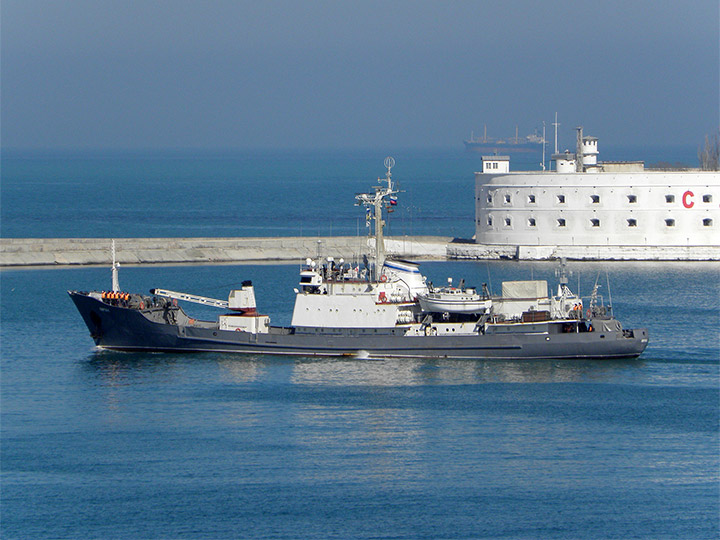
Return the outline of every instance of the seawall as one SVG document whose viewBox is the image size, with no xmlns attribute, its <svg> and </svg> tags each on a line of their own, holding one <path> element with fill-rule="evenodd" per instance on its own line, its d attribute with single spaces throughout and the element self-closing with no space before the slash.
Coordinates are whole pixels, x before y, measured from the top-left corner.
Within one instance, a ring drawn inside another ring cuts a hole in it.
<svg viewBox="0 0 720 540">
<path fill-rule="evenodd" d="M 318 254 L 351 260 L 370 252 L 374 242 L 366 237 L 257 237 L 249 238 L 115 238 L 117 262 L 124 265 L 167 264 L 242 264 L 268 262 L 293 263 Z M 570 260 L 681 261 L 720 261 L 720 246 L 526 246 L 478 244 L 454 240 L 450 237 L 426 236 L 390 237 L 385 239 L 387 254 L 411 260 L 464 259 L 491 260 L 495 259 L 546 260 L 564 257 Z M 109 265 L 111 261 L 111 238 L 0 238 L 0 268 L 81 266 L 86 265 Z"/>
<path fill-rule="evenodd" d="M 571 260 L 635 261 L 720 261 L 720 246 L 677 246 L 589 245 L 565 246 L 541 245 L 530 246 L 506 244 L 451 243 L 447 248 L 447 259 L 477 259 L 481 260 L 494 259 L 543 260 L 564 258 Z"/>
<path fill-rule="evenodd" d="M 258 237 L 254 238 L 123 238 L 115 239 L 116 259 L 120 264 L 131 265 L 154 264 L 211 264 L 216 263 L 299 262 L 317 254 L 350 260 L 370 251 L 367 237 Z M 90 265 L 109 265 L 111 261 L 111 238 L 0 238 L 0 268 Z M 449 237 L 416 236 L 412 237 L 389 237 L 385 239 L 387 254 L 409 259 L 445 259 L 447 244 L 453 240 Z"/>
</svg>

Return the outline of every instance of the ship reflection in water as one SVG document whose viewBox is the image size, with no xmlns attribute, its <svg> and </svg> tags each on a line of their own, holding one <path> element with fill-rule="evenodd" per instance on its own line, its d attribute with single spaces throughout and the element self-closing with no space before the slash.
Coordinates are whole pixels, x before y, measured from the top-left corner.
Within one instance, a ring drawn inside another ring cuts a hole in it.
<svg viewBox="0 0 720 540">
<path fill-rule="evenodd" d="M 86 364 L 109 386 L 128 386 L 152 380 L 156 383 L 169 382 L 178 375 L 195 369 L 192 365 L 203 366 L 204 378 L 209 372 L 217 375 L 217 383 L 245 384 L 263 382 L 286 385 L 347 386 L 380 386 L 466 385 L 500 383 L 530 383 L 607 382 L 619 378 L 632 379 L 632 373 L 645 365 L 642 360 L 576 360 L 544 359 L 531 361 L 499 360 L 472 360 L 392 358 L 291 358 L 262 355 L 254 356 L 242 356 L 231 354 L 136 354 L 96 351 Z M 213 363 L 218 369 L 207 370 Z"/>
</svg>

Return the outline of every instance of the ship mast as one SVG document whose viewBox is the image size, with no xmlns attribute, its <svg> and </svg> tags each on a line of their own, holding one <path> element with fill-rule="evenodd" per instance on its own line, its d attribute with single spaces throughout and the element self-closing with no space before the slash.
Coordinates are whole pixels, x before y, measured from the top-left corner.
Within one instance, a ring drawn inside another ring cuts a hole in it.
<svg viewBox="0 0 720 540">
<path fill-rule="evenodd" d="M 372 274 L 373 280 L 377 280 L 385 260 L 385 250 L 383 228 L 385 224 L 382 214 L 383 205 L 386 204 L 385 199 L 400 192 L 394 190 L 391 178 L 391 169 L 395 163 L 394 157 L 386 157 L 384 164 L 387 169 L 385 180 L 378 178 L 378 182 L 387 182 L 386 186 L 379 185 L 374 187 L 375 193 L 370 194 L 366 193 L 356 195 L 357 206 L 373 207 L 373 215 L 368 217 L 375 222 L 374 232 L 375 242 L 375 266 Z"/>
<path fill-rule="evenodd" d="M 111 244 L 112 262 L 111 274 L 112 282 L 112 292 L 119 292 L 120 290 L 119 284 L 118 269 L 120 265 L 116 260 L 115 240 L 113 239 Z"/>
</svg>

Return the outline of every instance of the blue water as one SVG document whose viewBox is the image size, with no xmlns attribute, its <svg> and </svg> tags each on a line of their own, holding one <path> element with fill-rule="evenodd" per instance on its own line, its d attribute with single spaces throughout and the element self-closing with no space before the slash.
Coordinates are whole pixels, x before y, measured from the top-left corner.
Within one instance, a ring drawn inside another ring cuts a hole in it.
<svg viewBox="0 0 720 540">
<path fill-rule="evenodd" d="M 257 152 L 134 154 L 41 154 L 4 153 L 2 159 L 0 234 L 4 237 L 189 237 L 358 235 L 366 234 L 363 211 L 353 206 L 355 193 L 367 191 L 384 172 L 383 159 L 389 153 L 397 159 L 392 175 L 401 190 L 398 209 L 388 217 L 390 235 L 435 235 L 468 238 L 474 234 L 474 172 L 482 169 L 480 155 L 456 149 L 400 150 L 395 151 Z M 696 148 L 613 148 L 601 149 L 604 159 L 645 159 L 649 164 L 659 161 L 697 163 Z M 511 157 L 512 170 L 539 170 L 541 156 L 519 154 Z"/>
<path fill-rule="evenodd" d="M 614 305 L 626 326 L 648 326 L 651 344 L 640 359 L 617 361 L 495 361 L 322 359 L 198 354 L 123 354 L 97 351 L 65 291 L 71 288 L 108 288 L 109 270 L 100 268 L 6 271 L 0 272 L 2 320 L 2 490 L 0 531 L 2 538 L 492 538 L 569 539 L 586 538 L 701 539 L 718 537 L 719 455 L 718 266 L 702 264 L 612 264 L 608 269 Z M 132 291 L 161 286 L 216 296 L 245 279 L 253 279 L 260 308 L 278 324 L 288 323 L 298 268 L 292 266 L 122 267 L 121 284 Z M 505 262 L 437 262 L 424 264 L 424 271 L 437 283 L 450 276 L 499 288 L 502 279 L 552 279 L 554 264 Z M 604 264 L 574 263 L 571 281 L 586 293 L 599 274 L 606 281 Z"/>
<path fill-rule="evenodd" d="M 598 277 L 625 326 L 647 326 L 651 343 L 640 359 L 617 361 L 495 361 L 319 359 L 202 354 L 122 354 L 97 351 L 65 290 L 109 288 L 110 274 L 105 268 L 0 271 L 0 536 L 4 539 L 328 538 L 717 539 L 720 507 L 720 285 L 718 264 L 571 263 L 571 285 L 586 295 Z M 319 153 L 308 155 L 285 153 L 238 156 L 2 156 L 2 236 L 208 236 L 365 233 L 351 198 L 382 174 L 383 152 Z M 395 234 L 472 235 L 472 172 L 479 167 L 479 158 L 459 152 L 399 151 L 394 176 L 406 191 L 390 224 Z M 289 324 L 297 266 L 238 266 L 121 267 L 122 288 L 139 291 L 160 287 L 219 297 L 248 278 L 254 281 L 260 309 L 277 324 Z M 554 263 L 492 262 L 425 262 L 422 271 L 438 284 L 449 276 L 499 291 L 502 279 L 553 279 Z M 195 315 L 207 315 L 210 308 L 187 306 Z"/>
</svg>

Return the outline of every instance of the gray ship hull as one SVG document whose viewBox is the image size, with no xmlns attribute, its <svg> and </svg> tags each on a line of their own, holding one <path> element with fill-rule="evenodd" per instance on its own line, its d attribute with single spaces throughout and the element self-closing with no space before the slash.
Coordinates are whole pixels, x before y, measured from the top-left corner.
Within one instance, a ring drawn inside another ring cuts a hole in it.
<svg viewBox="0 0 720 540">
<path fill-rule="evenodd" d="M 110 305 L 85 293 L 70 291 L 70 295 L 84 320 L 97 346 L 106 349 L 125 351 L 179 352 L 224 352 L 254 354 L 315 356 L 349 356 L 434 358 L 521 359 L 557 358 L 570 359 L 603 359 L 636 357 L 642 353 L 648 342 L 647 329 L 562 333 L 542 330 L 552 328 L 548 322 L 522 332 L 497 334 L 485 333 L 455 336 L 404 336 L 402 328 L 384 329 L 314 329 L 271 327 L 267 333 L 256 333 L 222 330 L 212 323 L 189 319 L 179 307 L 156 308 L 143 310 Z"/>
</svg>

